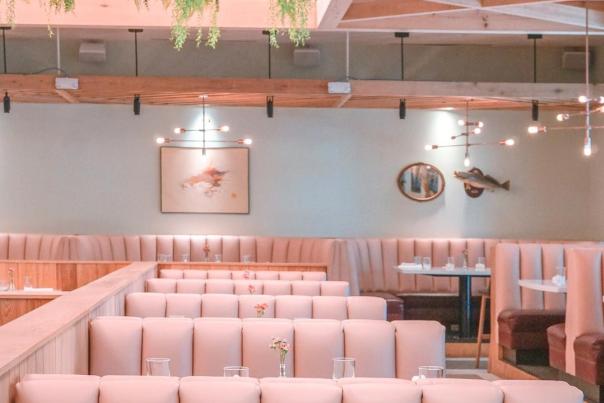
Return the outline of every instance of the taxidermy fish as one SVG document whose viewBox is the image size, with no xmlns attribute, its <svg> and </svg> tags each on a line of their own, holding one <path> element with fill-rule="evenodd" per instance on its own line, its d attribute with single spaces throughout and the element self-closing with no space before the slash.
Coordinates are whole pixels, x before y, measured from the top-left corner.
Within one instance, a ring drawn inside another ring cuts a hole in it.
<svg viewBox="0 0 604 403">
<path fill-rule="evenodd" d="M 510 188 L 510 182 L 509 180 L 503 183 L 498 182 L 496 179 L 488 175 L 483 175 L 479 173 L 475 172 L 469 172 L 455 171 L 454 176 L 465 184 L 472 186 L 472 187 L 485 189 L 490 191 L 494 191 L 497 189 L 503 189 L 509 192 Z"/>
</svg>

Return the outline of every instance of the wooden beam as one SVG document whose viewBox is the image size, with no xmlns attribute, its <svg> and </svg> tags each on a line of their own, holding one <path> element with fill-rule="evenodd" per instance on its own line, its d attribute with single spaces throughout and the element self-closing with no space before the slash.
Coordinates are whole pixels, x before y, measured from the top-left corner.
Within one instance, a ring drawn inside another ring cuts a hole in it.
<svg viewBox="0 0 604 403">
<path fill-rule="evenodd" d="M 352 0 L 317 0 L 316 4 L 317 24 L 317 28 L 322 29 L 333 29 L 337 27 L 352 4 Z"/>
<path fill-rule="evenodd" d="M 334 106 L 336 108 L 340 108 L 342 107 L 351 99 L 352 95 L 353 94 L 348 94 L 344 95 L 338 100 Z"/>
<path fill-rule="evenodd" d="M 58 90 L 58 89 L 54 91 L 62 98 L 69 103 L 74 104 L 76 104 L 80 102 L 72 95 L 68 92 L 64 90 Z"/>
<path fill-rule="evenodd" d="M 396 0 L 375 0 L 371 1 L 358 3 L 353 3 L 344 17 L 343 21 L 347 22 L 373 20 L 385 18 L 407 17 L 430 14 L 447 11 L 461 11 L 466 10 L 465 8 L 444 4 L 432 3 L 421 0 L 410 0 L 403 2 Z"/>
<path fill-rule="evenodd" d="M 530 18 L 545 21 L 580 27 L 585 27 L 585 9 L 577 7 L 562 4 L 546 3 L 535 3 L 530 5 L 514 6 L 504 6 L 493 8 L 491 10 L 504 14 L 520 17 Z M 604 12 L 595 10 L 592 10 L 589 15 L 590 26 L 595 29 L 604 29 Z"/>
<path fill-rule="evenodd" d="M 560 3 L 566 0 L 482 0 L 481 2 L 483 8 L 490 7 L 504 6 L 513 5 L 524 5 L 552 3 Z"/>
</svg>

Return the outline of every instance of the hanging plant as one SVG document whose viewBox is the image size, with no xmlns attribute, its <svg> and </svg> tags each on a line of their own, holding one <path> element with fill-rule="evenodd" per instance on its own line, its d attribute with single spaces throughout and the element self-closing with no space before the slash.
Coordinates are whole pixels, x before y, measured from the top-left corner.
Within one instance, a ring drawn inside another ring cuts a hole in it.
<svg viewBox="0 0 604 403">
<path fill-rule="evenodd" d="M 310 39 L 310 32 L 308 28 L 308 20 L 310 12 L 311 0 L 269 0 L 269 4 L 272 26 L 269 30 L 269 38 L 271 46 L 278 47 L 277 37 L 280 31 L 277 27 L 279 21 L 283 26 L 287 21 L 289 24 L 288 33 L 290 41 L 296 46 L 304 46 L 307 40 Z"/>
<path fill-rule="evenodd" d="M 189 35 L 188 21 L 196 15 L 200 22 L 195 39 L 196 45 L 200 46 L 204 37 L 201 21 L 205 11 L 208 10 L 211 14 L 211 22 L 208 31 L 208 35 L 205 43 L 207 47 L 215 48 L 220 37 L 220 30 L 217 25 L 217 19 L 219 8 L 219 0 L 162 0 L 165 8 L 172 8 L 173 16 L 173 23 L 171 33 L 171 38 L 176 49 L 181 50 L 185 43 Z"/>
<path fill-rule="evenodd" d="M 40 5 L 46 10 L 48 17 L 53 12 L 57 13 L 64 12 L 70 12 L 74 10 L 75 4 L 75 0 L 40 0 Z M 15 16 L 16 0 L 5 0 L 5 12 L 2 20 L 7 23 L 11 25 L 11 26 L 15 24 Z M 49 26 L 49 32 L 53 32 L 50 29 L 50 23 Z"/>
</svg>

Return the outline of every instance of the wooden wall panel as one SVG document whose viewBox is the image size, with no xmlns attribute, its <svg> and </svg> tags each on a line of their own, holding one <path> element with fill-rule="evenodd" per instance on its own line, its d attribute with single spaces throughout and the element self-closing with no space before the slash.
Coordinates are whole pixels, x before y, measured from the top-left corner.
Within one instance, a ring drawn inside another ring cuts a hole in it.
<svg viewBox="0 0 604 403">
<path fill-rule="evenodd" d="M 145 280 L 156 276 L 157 268 L 156 263 L 134 263 L 117 270 L 39 308 L 5 325 L 0 327 L 0 397 L 0 403 L 14 403 L 15 384 L 27 373 L 61 373 L 88 374 L 88 328 L 90 320 L 102 315 L 123 315 L 125 297 L 128 293 L 144 291 Z"/>
</svg>

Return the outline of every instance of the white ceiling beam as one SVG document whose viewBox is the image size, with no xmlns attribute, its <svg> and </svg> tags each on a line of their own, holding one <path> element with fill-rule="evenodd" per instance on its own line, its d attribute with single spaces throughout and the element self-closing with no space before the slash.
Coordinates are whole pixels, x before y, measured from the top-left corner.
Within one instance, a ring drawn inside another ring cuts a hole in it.
<svg viewBox="0 0 604 403">
<path fill-rule="evenodd" d="M 585 10 L 586 9 L 562 4 L 544 3 L 546 4 L 535 4 L 523 6 L 503 6 L 488 8 L 495 12 L 519 17 L 523 17 L 581 27 L 585 27 Z M 589 14 L 589 22 L 591 27 L 595 29 L 604 29 L 604 13 L 600 11 L 591 10 Z"/>
<path fill-rule="evenodd" d="M 533 99 L 555 102 L 573 102 L 581 95 L 585 95 L 585 84 L 567 83 L 504 83 L 482 82 L 446 82 L 412 81 L 362 80 L 351 80 L 352 96 L 377 97 L 392 97 L 396 98 L 409 97 L 457 97 L 466 99 L 475 98 L 505 99 L 509 101 L 529 101 Z M 596 94 L 604 93 L 604 84 L 591 85 L 591 93 Z"/>
<path fill-rule="evenodd" d="M 342 20 L 352 3 L 352 0 L 317 0 L 316 5 L 316 9 L 317 27 L 320 29 L 325 29 L 336 28 Z"/>
</svg>

